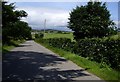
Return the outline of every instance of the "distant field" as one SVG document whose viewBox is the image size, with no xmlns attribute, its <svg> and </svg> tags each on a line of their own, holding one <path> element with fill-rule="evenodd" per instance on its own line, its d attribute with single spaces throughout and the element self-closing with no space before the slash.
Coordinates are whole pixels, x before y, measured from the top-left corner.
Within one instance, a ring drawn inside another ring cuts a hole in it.
<svg viewBox="0 0 120 82">
<path fill-rule="evenodd" d="M 113 35 L 109 38 L 116 40 L 119 38 L 120 40 L 120 32 L 117 33 L 119 34 Z"/>
<path fill-rule="evenodd" d="M 73 40 L 73 33 L 69 33 L 65 34 L 61 33 L 45 33 L 44 39 L 53 38 L 68 38 L 72 40 Z"/>
<path fill-rule="evenodd" d="M 58 31 L 54 31 L 50 32 L 51 31 L 46 31 L 45 36 L 44 34 L 44 39 L 55 38 L 68 38 L 72 40 L 72 41 L 76 41 L 72 39 L 74 39 L 73 34 L 72 32 L 68 32 L 64 33 L 66 32 L 60 33 Z M 110 36 L 109 38 L 116 40 L 119 38 L 120 40 L 120 32 L 118 32 L 118 34 Z M 40 31 L 37 33 L 41 32 L 39 33 L 44 33 L 44 31 Z M 32 34 L 32 37 L 35 38 L 35 36 L 36 35 Z M 108 37 L 105 37 L 106 40 Z M 61 32 L 62 32 L 62 31 L 61 30 Z"/>
<path fill-rule="evenodd" d="M 114 35 L 112 36 L 111 37 L 111 38 L 116 40 L 117 39 L 119 38 L 119 35 Z"/>
</svg>

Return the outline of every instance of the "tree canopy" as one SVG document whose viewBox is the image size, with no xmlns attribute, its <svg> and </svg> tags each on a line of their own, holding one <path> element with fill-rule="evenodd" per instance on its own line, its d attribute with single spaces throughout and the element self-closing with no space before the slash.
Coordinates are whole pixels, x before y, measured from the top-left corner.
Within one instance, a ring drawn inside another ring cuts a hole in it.
<svg viewBox="0 0 120 82">
<path fill-rule="evenodd" d="M 68 28 L 72 29 L 74 31 L 73 35 L 74 33 L 74 38 L 77 40 L 82 39 L 86 37 L 90 38 L 97 37 L 101 37 L 108 36 L 112 34 L 116 33 L 115 30 L 116 26 L 115 28 L 115 23 L 110 19 L 110 15 L 111 16 L 109 11 L 108 10 L 106 6 L 106 3 L 98 2 L 88 2 L 87 5 L 78 7 L 77 5 L 76 9 L 74 9 L 71 11 L 69 20 L 68 24 Z"/>
<path fill-rule="evenodd" d="M 6 2 L 2 2 L 2 20 L 3 18 L 2 23 L 3 38 L 3 43 L 9 41 L 11 39 L 17 39 L 15 40 L 22 39 L 30 39 L 31 37 L 31 27 L 28 26 L 28 23 L 21 21 L 22 16 L 23 17 L 27 17 L 27 13 L 23 10 L 15 10 L 15 6 L 14 3 L 7 4 L 9 3 Z"/>
</svg>

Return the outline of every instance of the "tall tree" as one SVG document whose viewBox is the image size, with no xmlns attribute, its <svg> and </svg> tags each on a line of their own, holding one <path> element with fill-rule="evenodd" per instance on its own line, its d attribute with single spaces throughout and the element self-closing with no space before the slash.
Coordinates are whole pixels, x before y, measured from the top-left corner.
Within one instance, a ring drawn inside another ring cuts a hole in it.
<svg viewBox="0 0 120 82">
<path fill-rule="evenodd" d="M 20 11 L 16 10 L 15 11 L 15 7 L 14 3 L 7 4 L 9 3 L 6 2 L 2 2 L 2 19 L 3 17 L 2 23 L 3 27 L 7 26 L 7 24 L 11 23 L 15 23 L 16 21 L 20 21 L 20 18 L 28 16 L 27 15 L 27 13 L 25 11 L 21 10 Z"/>
<path fill-rule="evenodd" d="M 5 2 L 2 2 L 2 20 L 3 18 L 2 25 L 3 30 L 2 28 L 3 34 L 3 43 L 5 43 L 9 41 L 11 39 L 27 39 L 32 37 L 30 37 L 31 35 L 31 29 L 26 22 L 21 21 L 22 16 L 23 17 L 26 17 L 27 15 L 27 13 L 23 10 L 18 10 L 20 11 L 16 10 L 15 11 L 15 7 L 14 3 L 7 4 L 9 3 Z"/>
<path fill-rule="evenodd" d="M 69 23 L 68 28 L 72 29 L 74 31 L 73 35 L 74 33 L 74 38 L 77 40 L 87 37 L 89 38 L 96 37 L 101 37 L 110 35 L 114 33 L 117 33 L 115 32 L 114 31 L 115 27 L 115 23 L 111 20 L 110 19 L 110 12 L 107 10 L 106 3 L 103 3 L 103 4 L 100 2 L 88 2 L 88 4 L 84 6 L 79 7 L 78 5 L 76 8 L 77 9 L 73 9 L 70 14 L 69 22 L 67 23 Z"/>
</svg>

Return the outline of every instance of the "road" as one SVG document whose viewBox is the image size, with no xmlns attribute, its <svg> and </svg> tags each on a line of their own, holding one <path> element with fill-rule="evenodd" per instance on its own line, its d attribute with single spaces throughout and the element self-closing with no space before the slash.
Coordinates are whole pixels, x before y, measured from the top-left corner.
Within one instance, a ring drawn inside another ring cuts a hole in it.
<svg viewBox="0 0 120 82">
<path fill-rule="evenodd" d="M 19 47 L 14 48 L 10 53 L 3 55 L 3 80 L 21 80 L 19 81 L 26 80 L 99 80 L 101 79 L 94 75 L 89 73 L 82 68 L 78 66 L 72 62 L 61 57 L 49 50 L 35 42 L 31 40 L 32 41 L 27 41 L 19 46 Z"/>
</svg>

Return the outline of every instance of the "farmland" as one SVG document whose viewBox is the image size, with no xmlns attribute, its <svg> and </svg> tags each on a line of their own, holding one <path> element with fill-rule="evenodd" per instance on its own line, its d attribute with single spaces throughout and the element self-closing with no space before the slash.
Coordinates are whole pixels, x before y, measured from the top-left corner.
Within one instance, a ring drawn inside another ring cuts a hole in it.
<svg viewBox="0 0 120 82">
<path fill-rule="evenodd" d="M 45 33 L 44 38 L 44 39 L 55 38 L 68 38 L 72 40 L 73 40 L 73 33 L 65 33 L 67 34 L 59 33 Z"/>
<path fill-rule="evenodd" d="M 56 38 L 67 38 L 73 40 L 71 41 L 76 41 L 74 39 L 73 32 L 69 32 L 61 31 L 51 30 L 47 30 L 46 29 L 45 34 L 43 30 L 41 31 L 37 31 L 37 33 L 44 33 L 44 35 L 43 39 Z M 107 39 L 108 38 L 116 40 L 116 39 L 120 38 L 120 32 L 119 32 L 115 35 L 113 35 L 109 37 L 104 37 L 104 39 Z M 35 38 L 33 33 L 32 37 Z M 33 32 L 35 32 L 34 30 Z"/>
<path fill-rule="evenodd" d="M 43 33 L 44 35 L 43 39 L 56 38 L 67 38 L 72 40 L 73 42 L 74 36 L 73 38 L 73 33 L 71 32 L 60 31 L 54 30 L 47 30 L 46 29 L 45 34 L 43 30 L 38 31 L 40 30 L 35 31 L 33 30 L 34 33 Z M 32 34 L 32 37 L 35 38 L 34 34 Z"/>
</svg>

